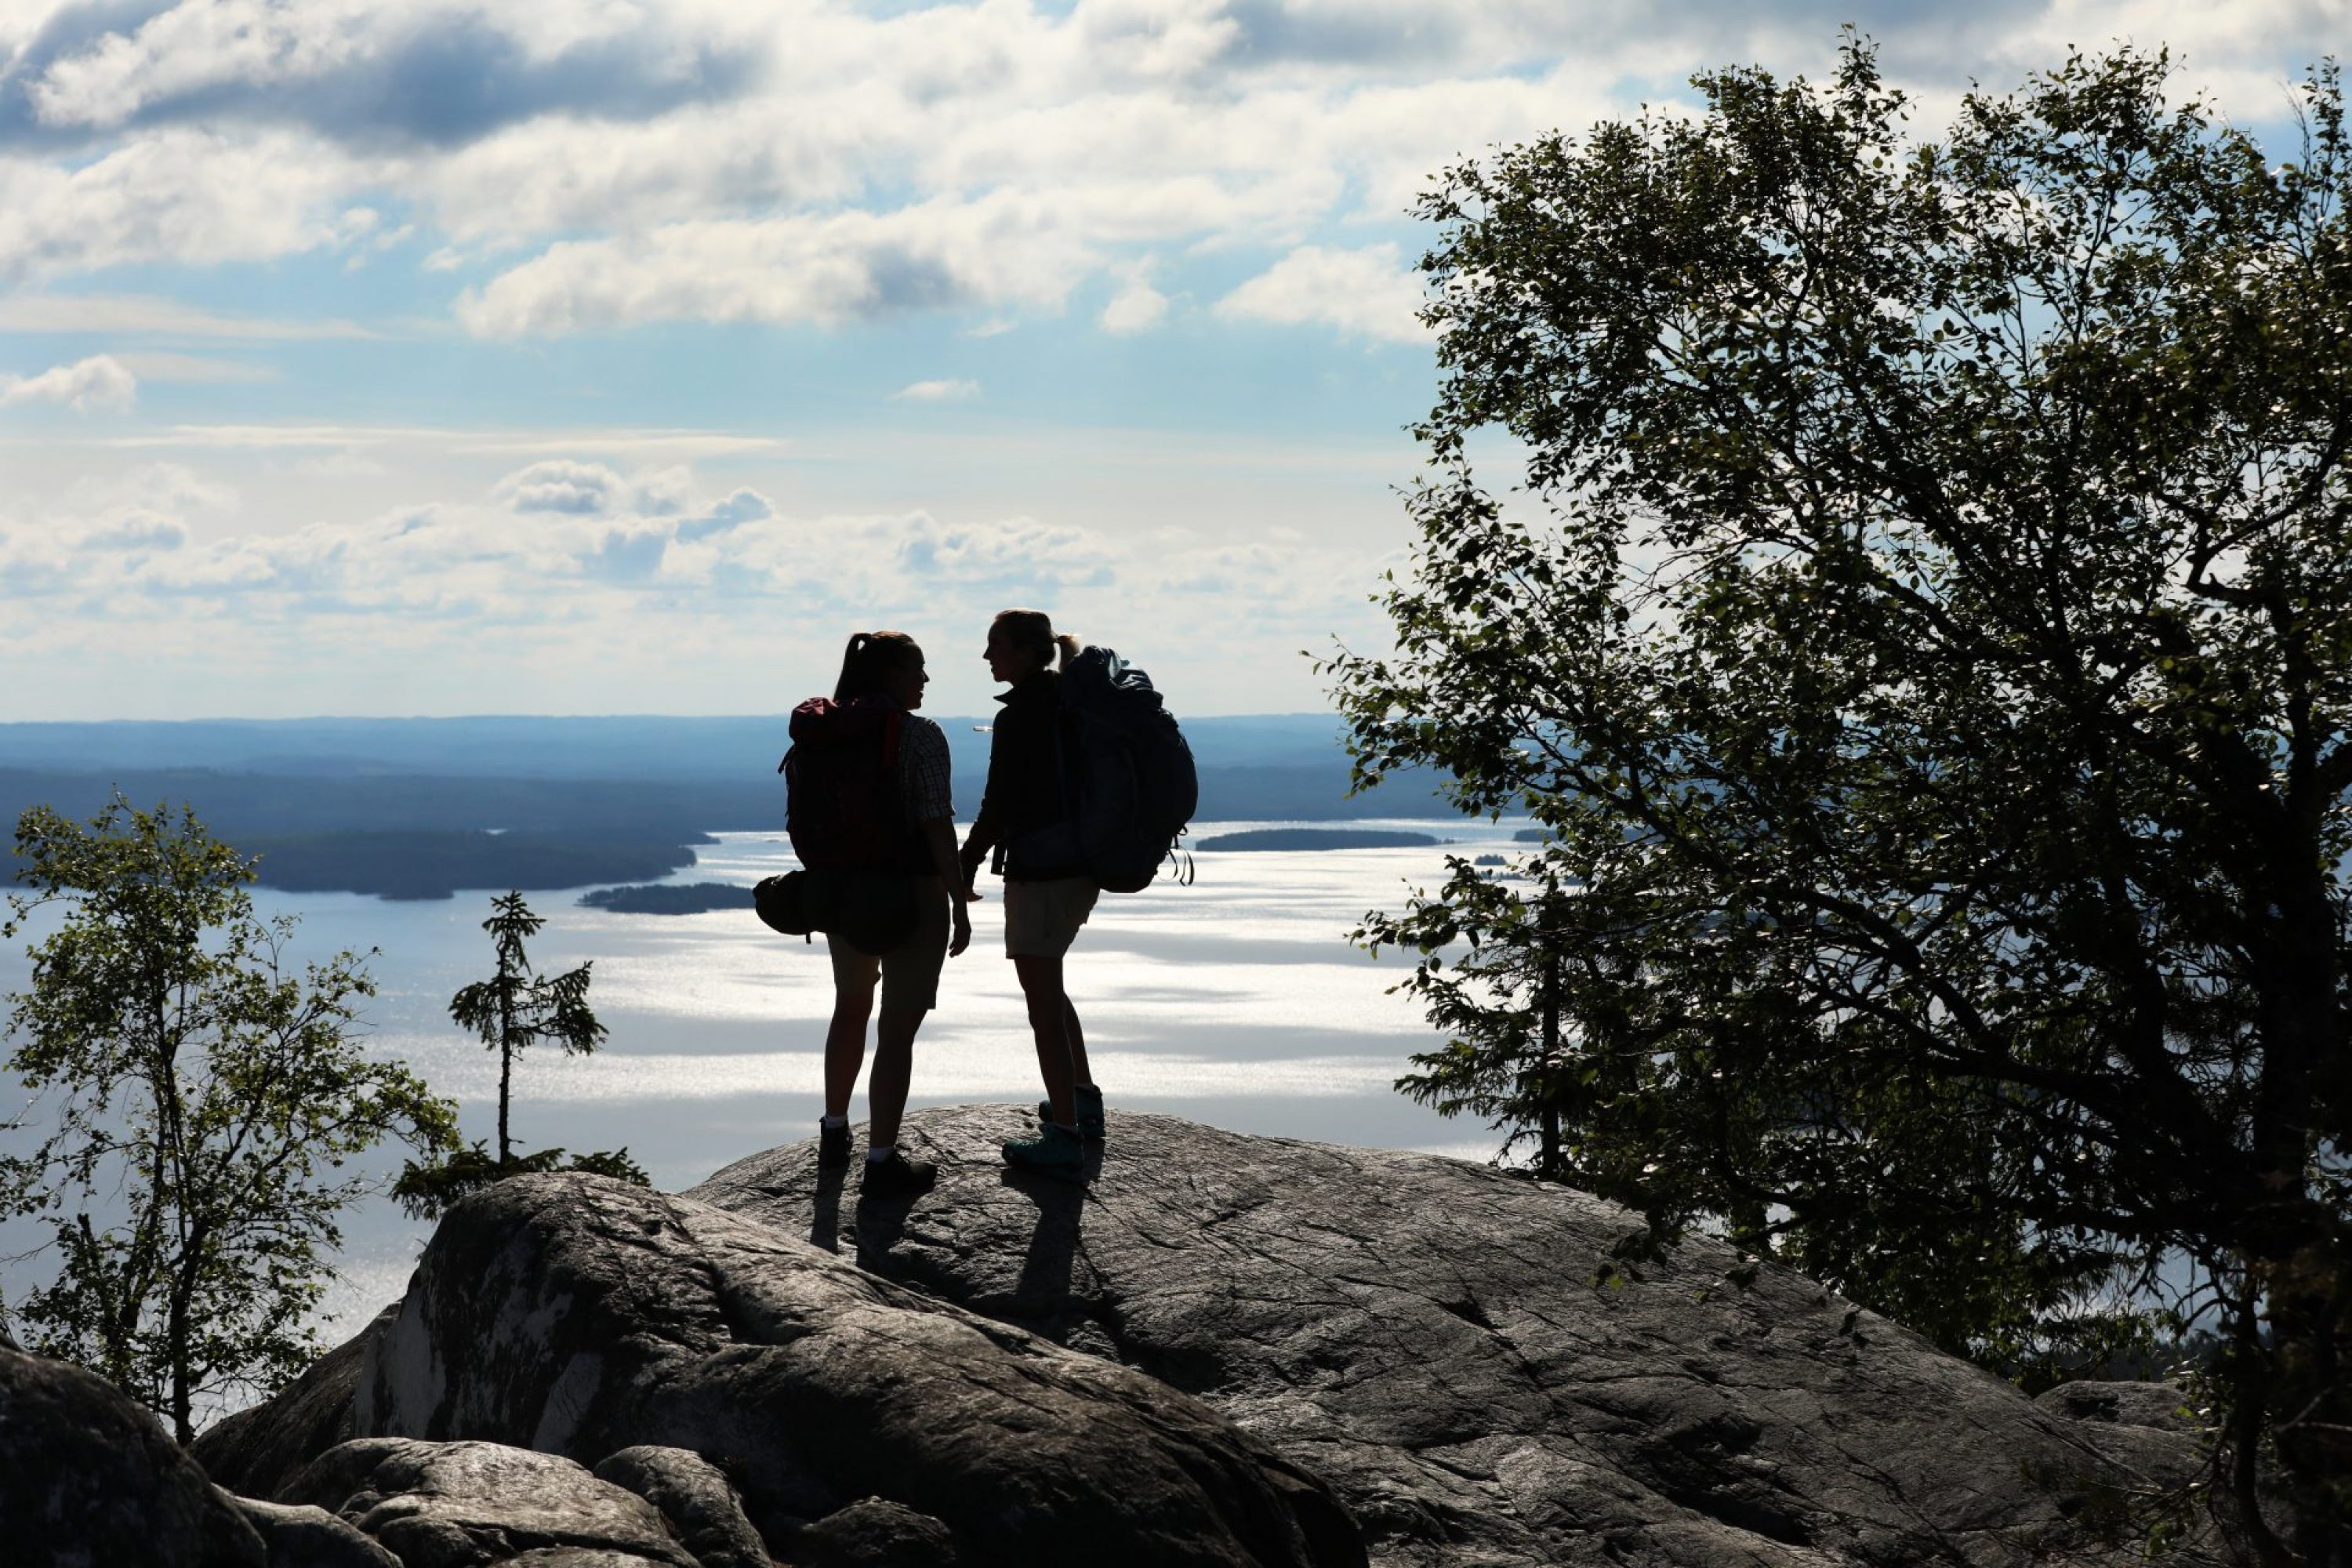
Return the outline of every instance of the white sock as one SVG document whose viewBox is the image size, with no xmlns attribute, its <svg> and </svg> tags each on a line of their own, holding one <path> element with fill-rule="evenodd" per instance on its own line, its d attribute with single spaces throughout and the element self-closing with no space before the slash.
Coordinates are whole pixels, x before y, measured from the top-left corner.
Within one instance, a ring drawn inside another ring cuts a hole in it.
<svg viewBox="0 0 2352 1568">
<path fill-rule="evenodd" d="M 829 1128 L 842 1128 L 847 1125 L 846 1116 L 838 1116 L 825 1114 L 821 1116 L 821 1125 Z"/>
<path fill-rule="evenodd" d="M 894 1147 L 874 1145 L 869 1147 L 866 1158 L 869 1163 L 877 1163 L 886 1162 L 896 1152 Z"/>
</svg>

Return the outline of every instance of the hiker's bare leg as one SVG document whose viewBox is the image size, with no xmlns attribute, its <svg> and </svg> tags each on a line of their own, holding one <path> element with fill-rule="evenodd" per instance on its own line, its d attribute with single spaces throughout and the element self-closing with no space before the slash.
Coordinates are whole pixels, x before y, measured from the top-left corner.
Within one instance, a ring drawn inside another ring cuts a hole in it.
<svg viewBox="0 0 2352 1568">
<path fill-rule="evenodd" d="M 1082 1026 L 1078 1016 L 1065 990 L 1064 1002 L 1066 1019 L 1065 1026 L 1074 1085 L 1090 1085 L 1094 1082 L 1087 1055 Z"/>
<path fill-rule="evenodd" d="M 845 1117 L 864 1058 L 866 1029 L 872 1012 L 876 982 L 871 976 L 859 985 L 836 984 L 835 1004 L 826 1037 L 824 1068 L 826 1116 Z"/>
<path fill-rule="evenodd" d="M 885 1006 L 879 1014 L 875 1057 L 868 1082 L 870 1148 L 889 1149 L 896 1143 L 911 1079 L 911 1046 L 925 1015 L 921 1010 Z"/>
<path fill-rule="evenodd" d="M 1076 1080 L 1073 1068 L 1071 1023 L 1076 1018 L 1062 987 L 1062 958 L 1016 954 L 1012 960 L 1024 992 L 1040 1068 L 1055 1123 L 1066 1127 L 1076 1126 L 1072 1085 Z"/>
</svg>

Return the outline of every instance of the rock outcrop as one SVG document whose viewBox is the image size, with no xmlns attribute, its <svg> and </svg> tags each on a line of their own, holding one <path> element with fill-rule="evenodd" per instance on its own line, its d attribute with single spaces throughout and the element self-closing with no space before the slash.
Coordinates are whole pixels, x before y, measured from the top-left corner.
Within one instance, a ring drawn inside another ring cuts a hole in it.
<svg viewBox="0 0 2352 1568">
<path fill-rule="evenodd" d="M 702 1457 L 686 1449 L 641 1445 L 614 1452 L 595 1466 L 595 1479 L 625 1488 L 655 1506 L 702 1568 L 767 1568 L 771 1561 L 763 1542 L 744 1513 L 740 1498 L 721 1470 Z"/>
<path fill-rule="evenodd" d="M 138 1563 L 161 1568 L 267 1568 L 269 1554 L 264 1538 L 231 1499 L 215 1488 L 147 1410 L 87 1371 L 11 1348 L 0 1346 L 0 1556 L 16 1568 L 76 1568 L 95 1564 Z"/>
<path fill-rule="evenodd" d="M 2069 1419 L 2073 1431 L 2124 1473 L 2143 1479 L 2149 1485 L 2167 1489 L 2187 1486 L 2206 1465 L 2205 1452 L 2190 1438 L 2196 1428 L 2189 1412 L 2189 1398 L 2183 1389 L 2170 1383 L 2082 1381 L 2050 1389 L 2036 1399 L 2037 1407 Z"/>
<path fill-rule="evenodd" d="M 973 1108 L 918 1113 L 905 1136 L 942 1164 L 938 1188 L 918 1200 L 860 1202 L 801 1144 L 749 1158 L 677 1198 L 575 1175 L 517 1179 L 467 1201 L 443 1221 L 403 1301 L 270 1405 L 205 1436 L 198 1453 L 241 1490 L 323 1510 L 415 1567 L 520 1564 L 980 1568 L 1010 1562 L 1509 1567 L 1590 1563 L 1822 1568 L 2135 1562 L 2133 1542 L 2104 1539 L 2123 1492 L 2189 1475 L 2196 1451 L 2168 1391 L 2106 1384 L 2035 1401 L 1798 1276 L 1700 1239 L 1660 1254 L 1625 1209 L 1463 1162 L 1233 1135 L 1167 1119 L 1115 1114 L 1099 1177 L 1087 1188 L 1006 1174 L 995 1142 L 1026 1127 L 1023 1112 Z"/>
<path fill-rule="evenodd" d="M 1099 1177 L 1087 1189 L 1003 1174 L 994 1146 L 1027 1125 L 1013 1111 L 966 1109 L 917 1113 L 902 1140 L 941 1163 L 938 1189 L 914 1205 L 865 1205 L 845 1214 L 819 1179 L 813 1144 L 784 1147 L 728 1166 L 689 1195 L 854 1254 L 872 1272 L 1139 1371 L 1199 1397 L 1337 1488 L 1361 1523 L 1373 1562 L 1401 1565 L 1982 1564 L 2129 1560 L 2074 1523 L 2085 1500 L 2175 1467 L 2194 1450 L 2187 1436 L 2137 1427 L 2130 1443 L 2094 1442 L 2090 1429 L 1796 1274 L 1700 1238 L 1645 1262 L 1638 1215 L 1594 1197 L 1454 1160 L 1243 1136 L 1168 1119 L 1114 1113 Z"/>
<path fill-rule="evenodd" d="M 274 1496 L 279 1485 L 310 1459 L 353 1436 L 352 1415 L 360 1363 L 369 1345 L 399 1315 L 397 1305 L 388 1307 L 356 1336 L 326 1354 L 267 1403 L 231 1415 L 198 1435 L 191 1451 L 216 1484 L 241 1495 L 265 1499 Z"/>
<path fill-rule="evenodd" d="M 407 1568 L 398 1558 L 340 1516 L 314 1505 L 286 1505 L 234 1496 L 233 1502 L 267 1542 L 268 1568 Z"/>
<path fill-rule="evenodd" d="M 667 1563 L 614 1522 L 632 1510 L 667 1524 L 681 1563 L 714 1568 L 742 1547 L 740 1519 L 778 1556 L 874 1562 L 877 1510 L 904 1536 L 970 1563 L 1354 1564 L 1365 1560 L 1353 1523 L 1325 1485 L 1208 1407 L 1138 1372 L 1054 1344 L 860 1270 L 851 1261 L 706 1205 L 581 1175 L 517 1178 L 466 1201 L 442 1221 L 397 1313 L 360 1335 L 348 1420 L 316 1408 L 323 1381 L 280 1396 L 307 1431 L 356 1435 L 288 1474 L 274 1405 L 210 1448 L 217 1464 L 278 1500 L 331 1508 L 413 1563 L 418 1541 L 447 1540 L 436 1563 L 490 1563 L 491 1530 L 535 1494 L 555 1499 L 551 1512 L 519 1511 L 499 1541 L 588 1548 Z M 579 1541 L 558 1542 L 560 1520 L 575 1516 Z"/>
<path fill-rule="evenodd" d="M 643 1499 L 562 1458 L 492 1442 L 421 1442 L 398 1438 L 362 1438 L 341 1444 L 310 1462 L 279 1492 L 282 1501 L 330 1511 L 355 1526 L 409 1568 L 474 1568 L 519 1561 L 555 1568 L 553 1560 L 568 1556 L 598 1568 L 703 1568 L 677 1540 L 660 1511 Z"/>
</svg>

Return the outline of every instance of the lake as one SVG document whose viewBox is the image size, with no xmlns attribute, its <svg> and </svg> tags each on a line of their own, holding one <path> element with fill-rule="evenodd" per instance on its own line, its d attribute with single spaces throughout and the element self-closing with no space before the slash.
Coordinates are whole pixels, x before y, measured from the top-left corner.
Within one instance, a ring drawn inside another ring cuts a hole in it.
<svg viewBox="0 0 2352 1568">
<path fill-rule="evenodd" d="M 1411 971 L 1408 954 L 1365 955 L 1344 940 L 1363 912 L 1442 881 L 1444 855 L 1508 850 L 1516 823 L 1423 821 L 1350 823 L 1454 839 L 1449 847 L 1199 854 L 1196 881 L 1104 897 L 1068 960 L 1069 990 L 1086 1025 L 1090 1058 L 1111 1109 L 1163 1112 L 1243 1131 L 1489 1158 L 1500 1140 L 1479 1124 L 1447 1121 L 1394 1093 L 1392 1081 L 1433 1037 L 1414 1005 L 1386 991 Z M 578 891 L 533 896 L 548 924 L 530 950 L 542 971 L 594 961 L 591 1002 L 611 1036 L 593 1057 L 565 1057 L 549 1047 L 523 1057 L 516 1077 L 513 1130 L 524 1148 L 629 1149 L 663 1189 L 681 1189 L 754 1151 L 811 1136 L 821 1110 L 822 1042 L 832 998 L 826 949 L 772 934 L 745 910 L 682 916 L 618 914 L 578 906 Z M 373 1051 L 403 1058 L 442 1093 L 457 1098 L 467 1138 L 495 1136 L 496 1057 L 447 1022 L 448 996 L 491 969 L 487 893 L 427 903 L 257 890 L 258 910 L 299 917 L 297 957 L 372 947 L 379 995 L 367 1009 Z M 1001 883 L 983 875 L 971 949 L 948 964 L 940 1002 L 917 1042 L 911 1104 L 1034 1101 L 1041 1092 L 1019 990 L 1002 949 Z M 351 1213 L 341 1278 L 329 1303 L 337 1339 L 399 1293 L 427 1230 L 377 1196 Z M 670 880 L 750 883 L 795 864 L 781 834 L 725 834 Z M 0 989 L 19 989 L 28 974 L 20 940 L 0 952 Z M 1305 824 L 1197 823 L 1193 837 Z"/>
</svg>

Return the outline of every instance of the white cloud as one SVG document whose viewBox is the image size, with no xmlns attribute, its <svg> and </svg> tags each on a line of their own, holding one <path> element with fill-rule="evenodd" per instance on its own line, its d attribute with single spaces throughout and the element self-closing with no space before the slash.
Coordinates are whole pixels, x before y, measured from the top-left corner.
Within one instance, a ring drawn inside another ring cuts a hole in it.
<svg viewBox="0 0 2352 1568">
<path fill-rule="evenodd" d="M 155 296 L 32 293 L 0 299 L 0 331 L 121 334 L 179 339 L 320 340 L 374 338 L 380 335 L 353 322 L 329 318 L 297 320 L 223 315 Z"/>
<path fill-rule="evenodd" d="M 787 509 L 761 488 L 707 483 L 675 466 L 580 456 L 517 464 L 504 475 L 387 506 L 384 474 L 341 464 L 306 475 L 307 521 L 287 527 L 260 470 L 252 501 L 224 488 L 201 466 L 150 463 L 30 502 L 0 494 L 0 647 L 26 679 L 27 711 L 69 711 L 106 680 L 137 690 L 140 668 L 171 668 L 187 700 L 211 711 L 475 710 L 492 704 L 558 710 L 772 710 L 828 677 L 846 628 L 903 625 L 933 649 L 940 711 L 978 712 L 988 703 L 976 651 L 989 616 L 1007 604 L 1040 604 L 1074 631 L 1110 641 L 1142 660 L 1191 713 L 1310 707 L 1316 688 L 1298 650 L 1341 630 L 1361 644 L 1378 640 L 1363 583 L 1381 560 L 1362 531 L 1319 544 L 1266 531 L 1258 543 L 1097 511 Z"/>
<path fill-rule="evenodd" d="M 1150 283 L 1150 265 L 1147 259 L 1113 271 L 1121 279 L 1121 286 L 1100 312 L 1097 321 L 1104 331 L 1114 335 L 1131 335 L 1153 329 L 1164 320 L 1169 310 L 1169 300 Z"/>
<path fill-rule="evenodd" d="M 601 464 L 555 460 L 532 465 L 501 480 L 496 492 L 517 512 L 550 511 L 574 514 L 602 514 L 617 509 L 626 484 L 619 473 Z"/>
<path fill-rule="evenodd" d="M 60 405 L 83 413 L 98 410 L 127 412 L 136 401 L 137 377 L 112 355 L 100 354 L 27 377 L 0 376 L 0 407 L 46 403 Z"/>
<path fill-rule="evenodd" d="M 175 554 L 189 544 L 191 518 L 228 516 L 237 505 L 236 494 L 179 464 L 150 464 L 108 479 L 83 480 L 37 521 L 13 520 L 0 512 L 0 586 L 18 595 L 111 592 L 152 570 L 158 558 Z"/>
<path fill-rule="evenodd" d="M 129 7 L 37 7 L 0 29 L 17 47 L 0 96 L 0 282 L 157 260 L 200 264 L 340 250 L 356 262 L 414 233 L 429 272 L 505 258 L 504 270 L 457 301 L 463 324 L 493 338 L 604 331 L 665 320 L 841 323 L 906 310 L 1057 310 L 1078 283 L 1107 277 L 1115 288 L 1097 321 L 1112 333 L 1147 330 L 1167 308 L 1139 257 L 1218 248 L 1343 250 L 1349 226 L 1397 225 L 1434 169 L 1486 147 L 1683 97 L 1690 70 L 1748 60 L 1818 76 L 1830 65 L 1839 15 L 1811 0 L 1663 0 L 1646 8 L 1505 0 L 1109 0 L 944 2 L 879 16 L 845 0 L 545 0 L 529 7 L 487 0 L 150 0 Z M 2278 120 L 2284 80 L 2341 32 L 2343 0 L 1990 0 L 1978 7 L 1889 14 L 1877 23 L 1889 78 L 1939 106 L 1971 78 L 2003 86 L 2078 42 L 2166 41 L 2239 119 Z M 1304 313 L 1268 285 L 1249 299 L 1366 337 L 1410 340 L 1391 320 Z"/>
<path fill-rule="evenodd" d="M 1386 243 L 1341 251 L 1311 245 L 1298 247 L 1265 272 L 1239 286 L 1216 304 L 1216 314 L 1229 320 L 1251 320 L 1286 325 L 1325 324 L 1356 336 L 1403 342 L 1423 341 L 1430 334 L 1414 315 L 1425 299 L 1419 275 L 1401 263 L 1397 246 Z"/>
<path fill-rule="evenodd" d="M 395 137 L 443 142 L 533 113 L 606 105 L 637 114 L 731 89 L 744 81 L 758 37 L 718 7 L 695 4 L 643 5 L 605 0 L 535 0 L 529 7 L 479 0 L 184 0 L 142 7 L 122 25 L 92 32 L 32 63 L 22 88 L 37 122 L 52 130 L 100 132 L 205 111 L 295 121 L 343 138 Z"/>
<path fill-rule="evenodd" d="M 81 486 L 37 523 L 0 521 L 13 584 L 37 579 L 50 591 L 160 597 L 245 616 L 369 613 L 567 626 L 644 616 L 675 616 L 681 628 L 704 624 L 715 597 L 787 595 L 808 613 L 898 606 L 977 626 L 1004 602 L 1109 592 L 1285 597 L 1320 606 L 1349 576 L 1337 552 L 1276 541 L 1239 549 L 1188 538 L 1126 536 L 1078 522 L 1026 516 L 947 520 L 927 510 L 867 515 L 791 516 L 748 486 L 712 497 L 682 468 L 634 468 L 569 458 L 529 464 L 497 480 L 484 496 L 365 511 L 372 476 L 350 475 L 349 513 L 276 531 L 236 527 L 238 498 L 183 464 L 148 464 L 119 480 Z"/>
<path fill-rule="evenodd" d="M 212 132 L 174 129 L 138 139 L 86 164 L 68 168 L 35 159 L 0 157 L 0 283 L 154 261 L 188 265 L 272 258 L 330 246 L 343 233 L 337 201 L 364 176 L 352 161 L 310 141 L 283 133 L 236 138 Z"/>
<path fill-rule="evenodd" d="M 944 201 L 879 214 L 854 211 L 820 217 L 682 222 L 628 238 L 562 242 L 460 300 L 458 317 L 471 331 L 488 336 L 551 335 L 620 328 L 664 320 L 835 323 L 915 310 L 979 304 L 1056 305 L 1089 264 L 1086 243 L 1039 204 L 1014 197 L 990 197 L 972 203 Z"/>
<path fill-rule="evenodd" d="M 977 381 L 966 379 L 929 379 L 910 384 L 893 395 L 898 400 L 926 402 L 965 401 L 979 397 L 982 388 Z"/>
</svg>

